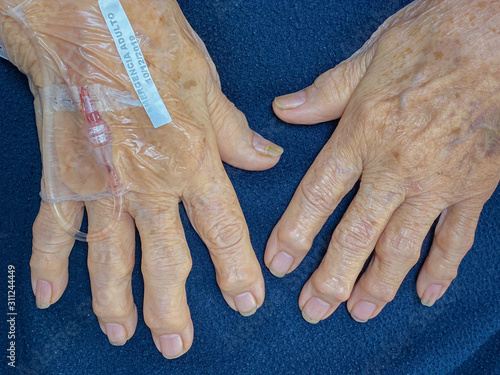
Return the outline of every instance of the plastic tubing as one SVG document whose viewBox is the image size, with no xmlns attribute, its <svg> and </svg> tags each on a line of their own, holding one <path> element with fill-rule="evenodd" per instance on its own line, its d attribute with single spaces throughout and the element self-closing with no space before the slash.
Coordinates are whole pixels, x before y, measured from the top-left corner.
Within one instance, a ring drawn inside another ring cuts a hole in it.
<svg viewBox="0 0 500 375">
<path fill-rule="evenodd" d="M 85 233 L 76 228 L 68 221 L 61 208 L 59 202 L 49 202 L 51 209 L 56 221 L 66 232 L 77 240 L 87 242 L 93 242 L 100 241 L 108 237 L 115 227 L 121 215 L 123 199 L 120 193 L 121 185 L 118 175 L 114 167 L 112 157 L 112 147 L 111 130 L 109 126 L 101 117 L 98 111 L 94 109 L 87 91 L 84 87 L 80 87 L 81 111 L 85 119 L 84 133 L 92 145 L 92 152 L 96 160 L 103 169 L 107 176 L 109 184 L 112 190 L 114 201 L 112 219 L 106 227 L 95 233 Z M 42 139 L 42 156 L 43 166 L 45 170 L 44 177 L 45 188 L 49 197 L 54 197 L 53 162 L 49 157 L 47 150 L 50 146 L 50 140 L 54 135 L 54 118 L 50 114 L 52 110 L 42 96 L 43 124 Z M 43 82 L 44 87 L 50 84 L 47 66 L 44 64 L 45 56 L 37 39 L 22 16 L 18 11 L 20 4 L 8 12 L 25 31 L 41 63 Z M 63 77 L 67 85 L 71 86 L 68 77 Z"/>
<path fill-rule="evenodd" d="M 85 87 L 79 87 L 80 94 L 81 112 L 85 119 L 84 132 L 91 145 L 94 158 L 101 167 L 106 176 L 114 198 L 113 211 L 113 218 L 107 227 L 96 233 L 84 233 L 71 225 L 64 215 L 58 203 L 51 203 L 51 208 L 57 222 L 65 231 L 76 239 L 81 241 L 92 242 L 103 240 L 110 235 L 119 219 L 122 209 L 122 196 L 120 193 L 122 186 L 113 164 L 111 128 L 101 117 L 98 111 L 94 108 L 87 90 Z M 53 185 L 51 179 L 46 182 L 46 187 L 50 195 Z M 44 115 L 44 141 L 45 139 L 45 117 Z M 54 176 L 49 171 L 48 176 Z M 52 163 L 48 163 L 52 169 Z"/>
<path fill-rule="evenodd" d="M 61 209 L 60 203 L 52 202 L 50 204 L 53 214 L 58 224 L 69 234 L 77 240 L 87 242 L 95 242 L 100 241 L 108 237 L 114 229 L 120 217 L 122 209 L 123 199 L 120 193 L 122 186 L 113 164 L 111 128 L 101 117 L 99 113 L 93 106 L 86 87 L 79 87 L 81 104 L 81 112 L 85 120 L 83 128 L 84 134 L 90 142 L 94 158 L 101 167 L 108 180 L 108 184 L 113 194 L 113 216 L 108 226 L 95 233 L 85 233 L 74 227 L 67 219 Z M 53 196 L 53 161 L 45 159 L 43 164 L 47 171 L 44 175 L 47 192 L 49 196 Z M 44 147 L 49 144 L 49 137 L 53 136 L 53 116 L 46 116 L 46 112 L 44 109 L 43 124 L 43 137 Z M 45 152 L 43 158 L 48 158 Z"/>
</svg>

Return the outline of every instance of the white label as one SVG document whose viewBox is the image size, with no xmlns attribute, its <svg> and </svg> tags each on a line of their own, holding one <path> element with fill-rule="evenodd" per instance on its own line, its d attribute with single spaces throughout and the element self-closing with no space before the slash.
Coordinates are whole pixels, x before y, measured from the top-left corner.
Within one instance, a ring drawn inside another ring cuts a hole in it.
<svg viewBox="0 0 500 375">
<path fill-rule="evenodd" d="M 5 59 L 8 60 L 9 60 L 7 56 L 6 52 L 1 43 L 0 41 L 0 57 Z"/>
<path fill-rule="evenodd" d="M 119 1 L 120 0 L 99 0 L 99 4 L 100 8 L 124 65 L 136 92 L 141 102 L 152 122 L 155 128 L 162 126 L 172 121 L 167 109 L 154 83 L 140 48 L 133 29 Z"/>
</svg>

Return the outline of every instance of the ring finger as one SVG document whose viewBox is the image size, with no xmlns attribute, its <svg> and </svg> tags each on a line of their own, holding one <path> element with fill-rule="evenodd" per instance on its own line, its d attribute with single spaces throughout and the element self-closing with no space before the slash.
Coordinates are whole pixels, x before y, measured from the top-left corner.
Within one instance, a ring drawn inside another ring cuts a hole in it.
<svg viewBox="0 0 500 375">
<path fill-rule="evenodd" d="M 376 246 L 374 255 L 368 267 L 356 284 L 346 306 L 354 320 L 361 322 L 365 322 L 379 314 L 386 304 L 392 300 L 408 272 L 418 262 L 422 244 L 434 221 L 440 213 L 440 208 L 432 208 L 424 202 L 418 202 L 414 199 L 406 201 L 396 210 L 382 234 Z"/>
</svg>

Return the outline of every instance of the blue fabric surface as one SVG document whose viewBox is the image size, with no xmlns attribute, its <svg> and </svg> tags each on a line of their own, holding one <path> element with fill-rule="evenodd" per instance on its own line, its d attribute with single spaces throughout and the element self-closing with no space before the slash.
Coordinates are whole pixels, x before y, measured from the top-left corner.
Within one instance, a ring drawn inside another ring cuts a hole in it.
<svg viewBox="0 0 500 375">
<path fill-rule="evenodd" d="M 86 244 L 77 243 L 70 258 L 70 279 L 68 288 L 59 302 L 46 310 L 37 310 L 31 289 L 29 266 L 31 247 L 31 226 L 38 210 L 41 167 L 31 96 L 25 77 L 7 62 L 0 62 L 0 120 L 1 124 L 0 149 L 0 276 L 3 300 L 1 311 L 6 311 L 7 264 L 15 265 L 17 299 L 17 374 L 222 374 L 289 373 L 322 374 L 500 374 L 500 232 L 499 228 L 500 190 L 496 191 L 482 213 L 473 250 L 465 257 L 457 278 L 443 298 L 432 309 L 421 305 L 415 290 L 416 277 L 429 248 L 431 235 L 426 239 L 420 262 L 412 269 L 395 298 L 378 317 L 366 324 L 358 324 L 351 319 L 344 305 L 331 317 L 317 325 L 307 324 L 301 316 L 296 302 L 302 286 L 323 257 L 332 232 L 354 195 L 350 193 L 331 217 L 317 238 L 311 251 L 297 271 L 281 280 L 274 278 L 263 265 L 263 254 L 267 238 L 286 206 L 302 176 L 333 132 L 336 123 L 304 127 L 285 124 L 273 115 L 270 104 L 275 96 L 297 90 L 311 83 L 316 76 L 345 59 L 358 49 L 383 20 L 407 4 L 407 0 L 372 1 L 368 0 L 184 1 L 179 3 L 193 27 L 205 42 L 218 68 L 225 93 L 246 114 L 252 128 L 285 148 L 285 152 L 279 164 L 271 171 L 252 173 L 227 167 L 247 219 L 254 247 L 262 266 L 266 284 L 266 301 L 254 316 L 245 319 L 227 307 L 216 285 L 214 271 L 208 253 L 181 210 L 193 259 L 193 268 L 187 284 L 188 299 L 195 328 L 195 339 L 191 350 L 178 360 L 168 361 L 157 351 L 142 317 L 143 280 L 140 271 L 140 250 L 138 246 L 133 280 L 133 292 L 140 316 L 135 336 L 123 347 L 112 347 L 101 332 L 91 307 L 90 283 L 86 263 Z M 1 355 L 0 374 L 16 373 L 6 366 L 7 333 L 4 312 L 0 331 Z"/>
</svg>

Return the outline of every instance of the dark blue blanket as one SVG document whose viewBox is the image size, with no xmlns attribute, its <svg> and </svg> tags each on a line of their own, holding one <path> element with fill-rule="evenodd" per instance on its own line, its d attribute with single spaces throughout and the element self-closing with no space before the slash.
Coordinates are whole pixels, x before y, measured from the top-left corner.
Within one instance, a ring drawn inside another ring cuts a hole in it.
<svg viewBox="0 0 500 375">
<path fill-rule="evenodd" d="M 421 260 L 409 274 L 393 302 L 377 317 L 365 325 L 354 322 L 343 305 L 332 317 L 317 325 L 310 325 L 303 320 L 297 305 L 300 289 L 322 258 L 332 232 L 353 196 L 352 192 L 333 215 L 317 238 L 311 251 L 297 271 L 281 280 L 274 278 L 263 265 L 267 296 L 265 303 L 254 316 L 245 319 L 227 307 L 218 289 L 209 255 L 182 212 L 194 265 L 187 284 L 188 298 L 195 327 L 195 342 L 187 355 L 172 361 L 166 360 L 156 349 L 142 317 L 143 282 L 140 272 L 140 252 L 138 248 L 132 288 L 139 312 L 139 323 L 134 337 L 123 347 L 113 347 L 101 332 L 91 307 L 90 286 L 86 262 L 86 245 L 78 242 L 71 256 L 69 285 L 61 300 L 47 310 L 37 310 L 30 284 L 29 260 L 31 249 L 31 226 L 38 210 L 41 167 L 31 96 L 25 77 L 7 62 L 0 62 L 0 69 L 0 156 L 0 278 L 2 301 L 0 374 L 17 373 L 6 366 L 7 330 L 7 265 L 16 266 L 17 315 L 16 338 L 18 374 L 185 374 L 202 373 L 224 374 L 293 373 L 316 374 L 500 374 L 500 228 L 500 189 L 487 204 L 481 217 L 473 250 L 465 257 L 456 280 L 442 299 L 432 309 L 421 305 L 415 289 L 416 275 L 430 246 L 431 236 L 426 240 Z M 261 264 L 266 241 L 303 175 L 333 131 L 336 123 L 307 127 L 291 126 L 280 121 L 272 114 L 271 103 L 275 96 L 299 89 L 311 83 L 316 76 L 348 57 L 360 47 L 381 22 L 410 1 L 406 0 L 310 0 L 194 1 L 182 0 L 181 5 L 188 19 L 205 42 L 219 70 L 224 92 L 246 114 L 253 129 L 286 148 L 278 167 L 270 171 L 251 173 L 227 167 L 247 218 L 254 247 Z"/>
</svg>

